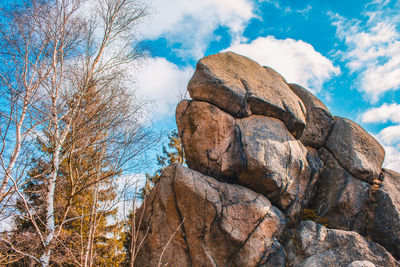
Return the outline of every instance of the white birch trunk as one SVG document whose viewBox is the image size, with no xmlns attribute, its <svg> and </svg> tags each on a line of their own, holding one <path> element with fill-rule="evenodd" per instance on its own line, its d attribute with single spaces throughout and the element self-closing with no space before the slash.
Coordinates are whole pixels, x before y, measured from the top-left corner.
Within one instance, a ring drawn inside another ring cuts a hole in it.
<svg viewBox="0 0 400 267">
<path fill-rule="evenodd" d="M 10 160 L 6 169 L 4 178 L 0 188 L 0 202 L 5 198 L 4 194 L 8 183 L 11 177 L 14 166 L 19 155 L 19 154 L 21 147 L 22 137 L 21 130 L 25 119 L 26 113 L 28 109 L 28 102 L 27 98 L 30 96 L 28 94 L 25 99 L 24 104 L 20 118 L 16 126 L 16 130 L 15 143 L 13 151 L 11 155 Z"/>
<path fill-rule="evenodd" d="M 50 262 L 51 252 L 51 243 L 54 237 L 55 229 L 54 203 L 55 190 L 56 184 L 57 175 L 59 168 L 59 158 L 61 146 L 57 144 L 54 152 L 53 159 L 53 169 L 51 173 L 46 201 L 47 210 L 46 217 L 46 227 L 47 229 L 45 237 L 45 246 L 44 251 L 40 259 L 42 266 L 49 266 Z"/>
</svg>

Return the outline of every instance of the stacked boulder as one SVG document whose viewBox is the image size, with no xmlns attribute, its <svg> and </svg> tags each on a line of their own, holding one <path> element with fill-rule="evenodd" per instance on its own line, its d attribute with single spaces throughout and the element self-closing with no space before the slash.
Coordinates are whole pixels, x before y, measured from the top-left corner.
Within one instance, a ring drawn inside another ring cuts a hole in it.
<svg viewBox="0 0 400 267">
<path fill-rule="evenodd" d="M 355 122 L 332 115 L 323 103 L 308 91 L 297 84 L 288 84 L 280 74 L 268 67 L 263 67 L 246 57 L 229 52 L 208 56 L 198 62 L 195 73 L 188 85 L 188 90 L 193 100 L 184 100 L 177 105 L 176 119 L 188 166 L 174 165 L 165 169 L 159 181 L 140 209 L 139 239 L 143 240 L 136 259 L 137 266 L 267 266 L 399 266 L 400 252 L 400 174 L 382 168 L 385 153 L 381 145 Z M 304 209 L 312 210 L 317 217 L 326 219 L 328 228 L 310 221 L 302 221 Z"/>
</svg>

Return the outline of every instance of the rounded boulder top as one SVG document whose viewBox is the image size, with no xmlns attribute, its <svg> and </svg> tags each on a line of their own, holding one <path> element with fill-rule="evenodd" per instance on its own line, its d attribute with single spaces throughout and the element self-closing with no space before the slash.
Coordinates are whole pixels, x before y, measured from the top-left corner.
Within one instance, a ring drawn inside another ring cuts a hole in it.
<svg viewBox="0 0 400 267">
<path fill-rule="evenodd" d="M 246 117 L 253 114 L 275 117 L 285 122 L 288 129 L 296 138 L 300 138 L 305 127 L 306 121 L 306 110 L 301 100 L 288 86 L 280 74 L 268 67 L 263 67 L 256 62 L 244 56 L 239 55 L 232 52 L 227 52 L 211 55 L 201 59 L 197 64 L 195 73 L 189 83 L 188 88 L 191 97 L 195 100 L 205 101 L 213 104 L 217 106 L 235 117 Z"/>
</svg>

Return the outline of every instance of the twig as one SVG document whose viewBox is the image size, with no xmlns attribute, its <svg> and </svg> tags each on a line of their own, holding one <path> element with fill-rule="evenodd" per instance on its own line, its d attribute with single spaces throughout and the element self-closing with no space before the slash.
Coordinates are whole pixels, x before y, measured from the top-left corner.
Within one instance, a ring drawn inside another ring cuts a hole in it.
<svg viewBox="0 0 400 267">
<path fill-rule="evenodd" d="M 172 239 L 175 235 L 179 229 L 183 224 L 184 222 L 184 217 L 181 223 L 174 232 L 169 239 L 167 243 L 164 247 L 160 256 L 159 261 L 158 267 L 161 267 L 161 263 L 163 255 L 165 251 Z M 165 267 L 168 263 L 165 265 L 164 265 Z"/>
</svg>

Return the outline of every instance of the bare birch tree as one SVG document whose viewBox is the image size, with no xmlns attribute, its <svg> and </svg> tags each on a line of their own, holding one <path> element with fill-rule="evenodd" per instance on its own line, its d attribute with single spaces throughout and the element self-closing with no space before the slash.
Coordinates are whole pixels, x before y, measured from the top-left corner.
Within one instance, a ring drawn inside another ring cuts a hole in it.
<svg viewBox="0 0 400 267">
<path fill-rule="evenodd" d="M 58 238 L 69 211 L 67 206 L 60 222 L 55 222 L 55 192 L 61 164 L 65 158 L 100 143 L 106 144 L 108 156 L 113 159 L 114 170 L 118 170 L 136 156 L 151 143 L 150 136 L 141 131 L 140 122 L 142 103 L 136 102 L 128 88 L 126 71 L 132 62 L 141 55 L 129 39 L 132 29 L 139 20 L 146 15 L 146 7 L 129 0 L 32 0 L 10 10 L 3 10 L 4 16 L 1 38 L 2 59 L 6 64 L 1 67 L 0 79 L 2 88 L 2 100 L 7 102 L 9 109 L 1 111 L 2 126 L 1 131 L 2 145 L 0 153 L 0 161 L 3 172 L 3 178 L 0 189 L 0 202 L 14 193 L 24 209 L 26 219 L 31 222 L 42 247 L 40 256 L 30 254 L 29 258 L 47 267 L 51 260 L 52 250 Z M 47 148 L 43 150 L 34 150 L 33 155 L 41 153 L 48 163 L 45 200 L 44 205 L 46 215 L 40 219 L 21 189 L 26 180 L 23 172 L 17 177 L 16 166 L 22 151 L 30 148 L 33 140 Z M 86 97 L 90 89 L 101 100 L 88 118 L 81 117 L 91 100 Z M 71 142 L 71 133 L 78 133 L 82 127 L 86 127 L 84 142 L 66 147 L 66 142 Z M 82 176 L 74 181 L 75 187 L 70 196 L 71 199 L 88 184 L 80 184 Z M 100 139 L 91 138 L 101 131 L 105 137 Z M 9 246 L 16 253 L 26 253 L 17 248 Z M 89 257 L 86 257 L 84 266 L 88 261 Z"/>
<path fill-rule="evenodd" d="M 40 95 L 38 92 L 42 82 L 47 78 L 50 72 L 49 68 L 46 64 L 46 50 L 50 43 L 48 36 L 38 34 L 39 29 L 35 23 L 31 18 L 38 15 L 34 9 L 23 12 L 17 9 L 2 10 L 2 21 L 0 29 L 0 43 L 1 55 L 0 78 L 2 107 L 0 116 L 1 122 L 0 136 L 2 141 L 0 153 L 0 162 L 3 175 L 0 188 L 0 203 L 10 192 L 9 183 L 11 179 L 13 184 L 18 180 L 14 173 L 15 166 L 28 136 L 35 127 L 41 123 L 37 117 L 38 113 L 32 111 L 36 110 L 35 102 L 40 101 Z"/>
</svg>

